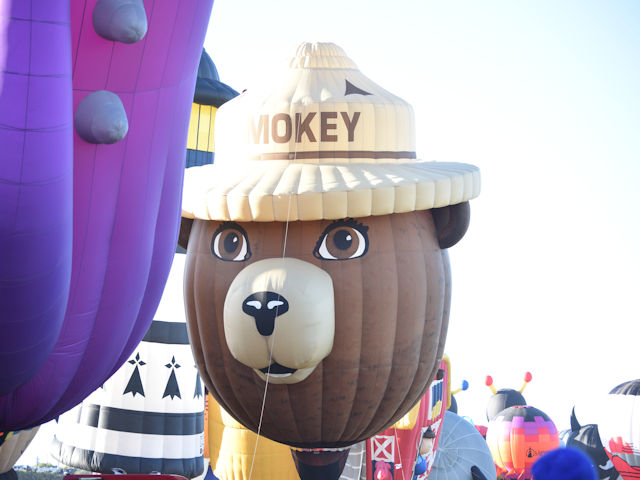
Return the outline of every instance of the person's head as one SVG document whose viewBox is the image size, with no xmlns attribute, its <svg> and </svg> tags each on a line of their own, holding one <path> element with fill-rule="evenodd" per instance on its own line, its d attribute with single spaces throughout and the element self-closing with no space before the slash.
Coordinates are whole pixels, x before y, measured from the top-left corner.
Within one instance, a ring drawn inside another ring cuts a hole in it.
<svg viewBox="0 0 640 480">
<path fill-rule="evenodd" d="M 596 471 L 590 459 L 586 454 L 579 450 L 574 448 L 558 448 L 548 452 L 535 462 L 532 468 L 533 480 L 597 480 L 598 478 Z"/>
<path fill-rule="evenodd" d="M 420 455 L 426 455 L 433 450 L 433 446 L 435 439 L 435 434 L 430 426 L 423 432 L 422 439 L 420 445 L 419 451 Z"/>
</svg>

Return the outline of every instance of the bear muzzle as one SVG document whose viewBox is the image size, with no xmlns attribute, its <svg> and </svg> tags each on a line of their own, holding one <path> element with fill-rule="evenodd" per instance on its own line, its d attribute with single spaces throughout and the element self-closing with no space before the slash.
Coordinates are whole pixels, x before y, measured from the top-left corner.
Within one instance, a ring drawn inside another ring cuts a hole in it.
<svg viewBox="0 0 640 480">
<path fill-rule="evenodd" d="M 224 329 L 227 346 L 235 359 L 254 370 L 262 379 L 274 383 L 296 383 L 308 377 L 320 362 L 329 355 L 333 346 L 335 327 L 334 293 L 332 280 L 329 274 L 313 264 L 294 258 L 269 258 L 252 263 L 242 270 L 231 283 L 225 299 L 224 310 Z"/>
</svg>

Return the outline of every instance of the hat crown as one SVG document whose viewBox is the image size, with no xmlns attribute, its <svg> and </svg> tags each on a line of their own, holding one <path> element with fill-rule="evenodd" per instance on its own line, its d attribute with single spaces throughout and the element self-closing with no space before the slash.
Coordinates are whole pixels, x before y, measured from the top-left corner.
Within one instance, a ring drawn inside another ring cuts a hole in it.
<svg viewBox="0 0 640 480">
<path fill-rule="evenodd" d="M 290 62 L 290 68 L 312 68 L 335 69 L 357 69 L 357 65 L 348 57 L 342 48 L 335 44 L 331 43 L 315 43 L 305 42 L 298 47 L 295 55 Z"/>
<path fill-rule="evenodd" d="M 283 161 L 299 163 L 369 163 L 406 161 L 415 159 L 415 133 L 413 109 L 407 102 L 388 92 L 361 73 L 355 64 L 340 47 L 331 43 L 303 43 L 298 48 L 284 77 L 269 92 L 249 91 L 222 106 L 217 114 L 215 138 L 217 163 L 252 161 Z"/>
<path fill-rule="evenodd" d="M 330 43 L 305 43 L 299 46 L 284 76 L 270 89 L 248 91 L 221 106 L 215 118 L 215 164 L 187 169 L 183 194 L 183 216 L 190 218 L 243 221 L 284 221 L 353 218 L 430 209 L 464 202 L 478 195 L 480 188 L 479 170 L 472 165 L 416 161 L 414 116 L 412 107 L 405 101 L 387 91 L 362 74 L 340 47 Z"/>
</svg>

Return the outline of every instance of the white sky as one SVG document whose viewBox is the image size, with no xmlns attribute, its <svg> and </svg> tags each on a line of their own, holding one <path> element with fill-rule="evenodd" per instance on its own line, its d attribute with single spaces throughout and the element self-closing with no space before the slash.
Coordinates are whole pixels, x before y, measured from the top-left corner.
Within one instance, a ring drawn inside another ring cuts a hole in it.
<svg viewBox="0 0 640 480">
<path fill-rule="evenodd" d="M 450 251 L 453 280 L 452 312 L 446 351 L 452 362 L 454 387 L 468 379 L 471 389 L 458 395 L 459 413 L 485 425 L 485 407 L 491 392 L 483 385 L 486 374 L 492 375 L 497 388 L 520 388 L 525 371 L 532 371 L 533 379 L 524 393 L 528 403 L 546 412 L 560 429 L 568 428 L 571 409 L 576 404 L 581 423 L 596 422 L 598 403 L 592 400 L 622 382 L 640 377 L 638 338 L 640 282 L 640 227 L 637 185 L 640 174 L 640 3 L 630 0 L 457 1 L 405 0 L 383 1 L 216 0 L 204 45 L 216 64 L 222 81 L 239 91 L 256 86 L 286 65 L 301 41 L 329 41 L 340 45 L 370 79 L 412 104 L 416 114 L 418 156 L 422 159 L 473 163 L 482 169 L 482 194 L 471 202 L 471 226 L 465 238 Z M 20 464 L 48 450 L 46 434 L 40 434 Z"/>
</svg>

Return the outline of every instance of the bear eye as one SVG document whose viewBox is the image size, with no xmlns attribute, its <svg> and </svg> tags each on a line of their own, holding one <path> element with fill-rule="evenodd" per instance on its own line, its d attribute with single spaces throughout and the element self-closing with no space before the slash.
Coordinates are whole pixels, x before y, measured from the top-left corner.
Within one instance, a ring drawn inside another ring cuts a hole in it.
<svg viewBox="0 0 640 480">
<path fill-rule="evenodd" d="M 251 257 L 251 253 L 247 235 L 244 229 L 236 223 L 230 222 L 224 222 L 214 233 L 211 243 L 211 251 L 216 257 L 224 261 L 231 261 L 238 262 L 245 261 Z"/>
<path fill-rule="evenodd" d="M 336 220 L 324 230 L 317 243 L 313 253 L 316 258 L 327 260 L 344 260 L 358 258 L 366 254 L 368 247 L 368 227 L 361 224 L 352 219 Z"/>
</svg>

